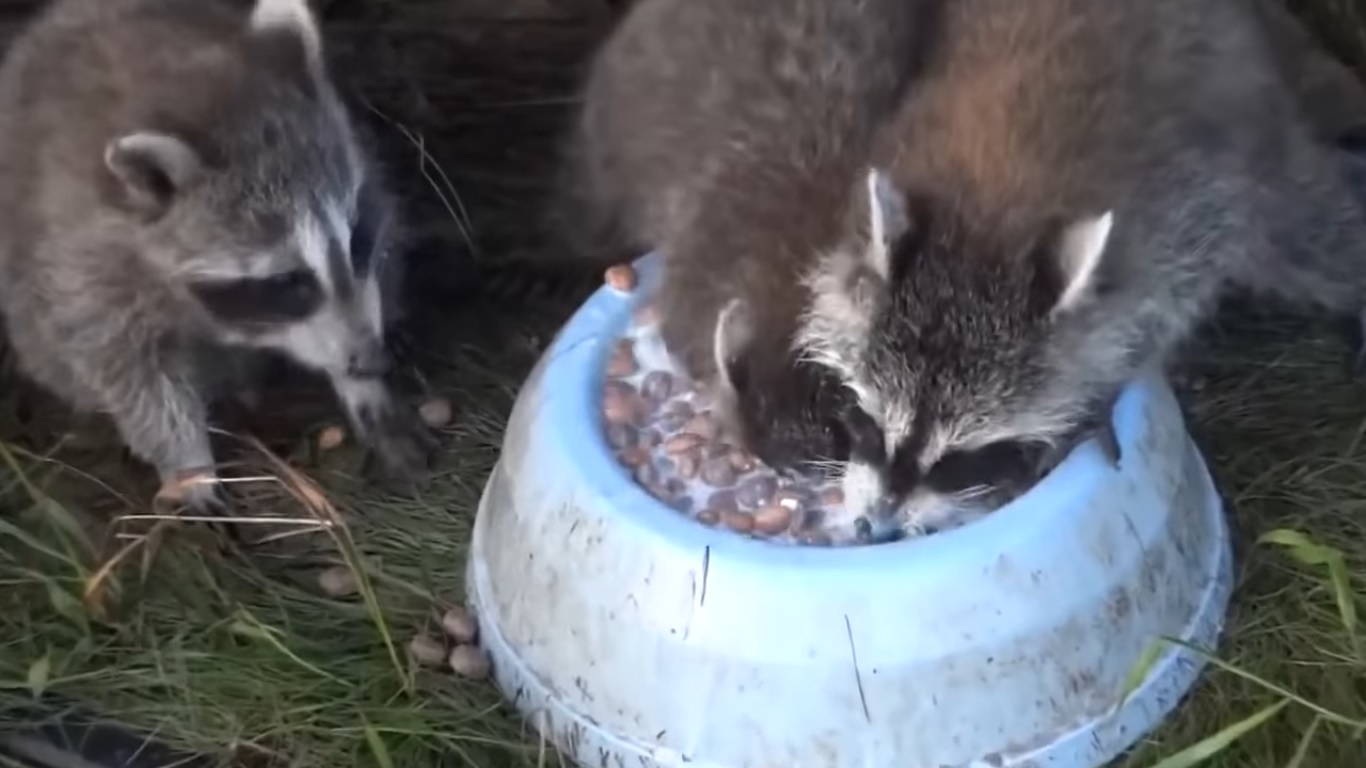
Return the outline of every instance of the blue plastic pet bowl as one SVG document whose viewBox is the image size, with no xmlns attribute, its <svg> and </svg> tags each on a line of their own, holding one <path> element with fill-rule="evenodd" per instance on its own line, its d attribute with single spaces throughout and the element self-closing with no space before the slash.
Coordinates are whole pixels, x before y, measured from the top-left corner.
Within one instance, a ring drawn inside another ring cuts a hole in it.
<svg viewBox="0 0 1366 768">
<path fill-rule="evenodd" d="M 1218 637 L 1231 588 L 1231 556 L 1222 503 L 1170 390 L 1155 375 L 1128 386 L 1112 414 L 1123 457 L 1119 469 L 1108 465 L 1094 441 L 1081 445 L 1031 492 L 977 523 L 928 537 L 869 547 L 820 548 L 780 545 L 701 525 L 664 506 L 634 484 L 604 442 L 598 406 L 606 356 L 629 320 L 636 297 L 604 287 L 572 318 L 526 382 L 510 420 L 500 462 L 487 483 L 474 529 L 468 576 L 470 598 L 500 689 L 547 740 L 581 765 L 611 768 L 955 768 L 968 766 L 1090 768 L 1106 764 L 1158 724 L 1198 678 L 1200 659 L 1172 646 L 1123 702 L 1123 687 L 1146 647 L 1163 635 L 1210 647 Z M 658 273 L 654 255 L 637 264 L 645 285 Z"/>
</svg>

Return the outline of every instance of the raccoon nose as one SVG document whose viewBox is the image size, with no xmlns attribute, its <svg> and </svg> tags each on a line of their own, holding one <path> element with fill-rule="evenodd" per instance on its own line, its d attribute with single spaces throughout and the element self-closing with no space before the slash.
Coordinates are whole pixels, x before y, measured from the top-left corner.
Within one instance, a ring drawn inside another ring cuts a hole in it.
<svg viewBox="0 0 1366 768">
<path fill-rule="evenodd" d="M 348 361 L 348 375 L 359 378 L 377 378 L 382 377 L 388 373 L 392 366 L 392 359 L 385 348 L 378 344 L 365 346 L 359 351 L 353 353 Z"/>
</svg>

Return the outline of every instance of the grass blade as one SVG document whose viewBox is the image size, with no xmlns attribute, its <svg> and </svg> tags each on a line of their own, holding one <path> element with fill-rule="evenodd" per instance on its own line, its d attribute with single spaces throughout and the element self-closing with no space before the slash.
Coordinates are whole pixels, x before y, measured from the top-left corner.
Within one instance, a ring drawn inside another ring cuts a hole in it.
<svg viewBox="0 0 1366 768">
<path fill-rule="evenodd" d="M 1290 760 L 1284 768 L 1301 768 L 1307 755 L 1309 747 L 1322 721 L 1322 717 L 1316 716 L 1304 733 L 1297 747 L 1296 751 Z"/>
<path fill-rule="evenodd" d="M 1284 699 L 1238 722 L 1231 724 L 1218 732 L 1183 750 L 1162 760 L 1151 768 L 1191 768 L 1222 752 L 1241 737 L 1265 723 L 1291 703 L 1289 699 Z"/>
</svg>

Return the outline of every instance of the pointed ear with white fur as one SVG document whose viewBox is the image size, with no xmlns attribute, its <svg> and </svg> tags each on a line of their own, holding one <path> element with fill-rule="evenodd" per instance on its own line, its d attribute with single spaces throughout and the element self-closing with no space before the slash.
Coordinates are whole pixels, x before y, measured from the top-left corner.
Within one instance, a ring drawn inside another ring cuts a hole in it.
<svg viewBox="0 0 1366 768">
<path fill-rule="evenodd" d="M 714 332 L 714 355 L 719 380 L 724 387 L 734 392 L 746 386 L 741 363 L 753 342 L 755 333 L 753 317 L 747 305 L 739 298 L 728 303 L 719 314 Z"/>
<path fill-rule="evenodd" d="M 179 138 L 167 134 L 151 132 L 138 132 L 118 137 L 105 146 L 104 161 L 106 167 L 122 187 L 124 203 L 146 215 L 158 215 L 171 205 L 175 197 L 195 182 L 203 171 L 201 156 L 190 146 Z"/>
<path fill-rule="evenodd" d="M 869 245 L 866 254 L 867 266 L 885 280 L 890 272 L 890 257 L 893 242 L 906 232 L 909 224 L 905 199 L 885 172 L 871 167 L 867 172 L 866 184 Z"/>
<path fill-rule="evenodd" d="M 1099 216 L 1082 219 L 1064 227 L 1056 241 L 1056 247 L 1050 256 L 1054 262 L 1051 266 L 1056 279 L 1050 310 L 1052 314 L 1065 313 L 1075 308 L 1091 294 L 1095 286 L 1099 268 L 1102 263 L 1113 227 L 1114 217 L 1112 210 Z"/>
<path fill-rule="evenodd" d="M 321 32 L 316 18 L 307 0 L 257 0 L 249 20 L 249 36 L 257 52 L 275 58 L 284 64 L 295 65 L 301 64 L 313 75 L 321 74 L 323 57 Z"/>
</svg>

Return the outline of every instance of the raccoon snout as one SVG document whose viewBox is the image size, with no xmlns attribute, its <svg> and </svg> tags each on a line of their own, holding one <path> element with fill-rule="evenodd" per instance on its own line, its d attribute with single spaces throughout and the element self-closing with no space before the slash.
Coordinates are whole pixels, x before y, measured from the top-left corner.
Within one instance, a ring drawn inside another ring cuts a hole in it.
<svg viewBox="0 0 1366 768">
<path fill-rule="evenodd" d="M 347 362 L 347 375 L 357 378 L 381 378 L 388 374 L 393 365 L 392 357 L 381 344 L 372 344 L 352 353 Z"/>
</svg>

